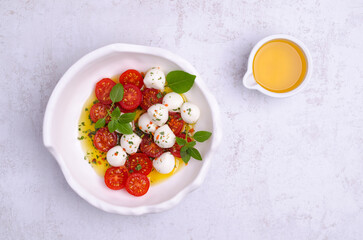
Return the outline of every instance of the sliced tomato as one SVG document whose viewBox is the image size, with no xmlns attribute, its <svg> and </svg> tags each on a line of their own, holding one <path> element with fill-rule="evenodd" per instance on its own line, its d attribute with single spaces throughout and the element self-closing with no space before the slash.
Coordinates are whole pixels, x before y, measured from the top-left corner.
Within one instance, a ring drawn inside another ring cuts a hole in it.
<svg viewBox="0 0 363 240">
<path fill-rule="evenodd" d="M 127 110 L 122 108 L 120 102 L 117 102 L 116 104 L 119 108 L 122 113 L 130 113 L 135 111 L 135 109 Z"/>
<path fill-rule="evenodd" d="M 127 178 L 128 180 L 128 174 L 129 176 L 127 169 L 124 167 L 112 167 L 108 169 L 107 170 L 105 174 L 104 179 L 104 180 L 107 187 L 114 190 L 119 190 L 123 188 L 126 184 Z"/>
<path fill-rule="evenodd" d="M 119 82 L 123 85 L 128 84 L 132 84 L 136 85 L 139 89 L 141 89 L 144 83 L 143 82 L 143 78 L 139 71 L 132 69 L 130 69 L 121 74 L 120 79 L 119 77 Z"/>
<path fill-rule="evenodd" d="M 132 84 L 125 84 L 124 86 L 123 84 L 124 90 L 124 95 L 122 101 L 119 102 L 119 103 L 121 107 L 122 108 L 126 110 L 133 110 L 137 108 L 140 104 L 142 99 L 142 94 L 139 88 L 136 86 Z"/>
<path fill-rule="evenodd" d="M 110 98 L 110 93 L 112 89 L 116 84 L 114 81 L 108 78 L 105 78 L 101 80 L 96 84 L 95 93 L 97 98 L 101 103 L 106 104 L 111 104 L 112 102 Z"/>
<path fill-rule="evenodd" d="M 154 158 L 158 157 L 164 153 L 164 150 L 157 145 L 153 140 L 150 135 L 145 135 L 142 139 L 142 141 L 140 145 L 140 150 L 148 156 Z"/>
<path fill-rule="evenodd" d="M 126 182 L 126 189 L 130 194 L 138 197 L 146 194 L 150 186 L 150 182 L 147 176 L 139 173 L 132 173 L 128 178 Z"/>
<path fill-rule="evenodd" d="M 177 135 L 181 132 L 183 127 L 185 123 L 182 119 L 181 114 L 177 112 L 169 112 L 169 119 L 167 124 L 168 124 L 170 128 L 173 132 L 176 136 Z"/>
<path fill-rule="evenodd" d="M 158 103 L 162 103 L 163 97 L 160 90 L 155 89 L 151 88 L 147 88 L 143 90 L 142 95 L 142 100 L 140 105 L 144 110 L 148 110 L 149 107 L 153 105 Z"/>
<path fill-rule="evenodd" d="M 107 124 L 110 120 L 110 116 L 107 116 L 107 111 L 109 111 L 111 110 L 111 106 L 110 105 L 106 105 L 101 103 L 97 103 L 93 105 L 90 110 L 90 117 L 93 122 L 97 122 L 99 119 L 107 117 L 106 118 L 106 122 Z"/>
<path fill-rule="evenodd" d="M 176 143 L 169 149 L 171 154 L 176 157 L 181 158 L 180 151 L 182 147 L 183 146 L 181 146 Z M 181 133 L 175 136 L 177 136 L 177 137 L 185 139 L 185 133 Z M 188 137 L 187 141 L 190 142 L 192 141 L 192 139 Z"/>
<path fill-rule="evenodd" d="M 130 172 L 132 173 L 137 172 L 142 174 L 147 175 L 151 172 L 152 168 L 153 167 L 152 162 L 148 156 L 146 154 L 142 153 L 136 153 L 132 155 L 130 155 L 125 164 L 125 165 Z"/>
<path fill-rule="evenodd" d="M 111 131 L 110 133 L 107 127 L 103 127 L 96 132 L 93 142 L 95 147 L 99 150 L 103 152 L 106 152 L 117 144 L 117 136 L 115 132 L 111 133 Z"/>
</svg>

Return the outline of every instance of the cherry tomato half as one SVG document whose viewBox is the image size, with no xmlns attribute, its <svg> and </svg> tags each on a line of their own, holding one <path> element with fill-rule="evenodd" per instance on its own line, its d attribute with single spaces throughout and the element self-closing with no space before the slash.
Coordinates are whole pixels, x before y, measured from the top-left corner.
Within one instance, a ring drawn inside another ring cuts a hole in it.
<svg viewBox="0 0 363 240">
<path fill-rule="evenodd" d="M 111 133 L 109 131 L 107 127 L 103 127 L 96 132 L 93 142 L 95 147 L 99 150 L 103 152 L 107 152 L 109 150 L 117 144 L 117 136 L 115 132 Z"/>
<path fill-rule="evenodd" d="M 114 190 L 119 190 L 123 188 L 126 184 L 127 178 L 128 180 L 128 174 L 129 176 L 127 169 L 124 167 L 112 167 L 108 169 L 107 170 L 105 174 L 104 179 L 104 180 L 107 187 Z"/>
<path fill-rule="evenodd" d="M 110 93 L 112 89 L 116 84 L 114 81 L 108 78 L 105 78 L 101 80 L 96 84 L 95 93 L 97 98 L 101 103 L 106 104 L 111 104 L 112 102 L 110 98 Z"/>
<path fill-rule="evenodd" d="M 182 147 L 183 146 L 181 146 L 176 143 L 170 148 L 170 153 L 174 156 L 176 157 L 181 158 L 180 151 Z M 185 139 L 185 133 L 181 133 L 175 136 L 177 136 L 177 137 Z M 188 137 L 187 141 L 190 142 L 192 141 L 192 139 Z"/>
<path fill-rule="evenodd" d="M 121 74 L 120 79 L 119 77 L 119 82 L 123 85 L 128 84 L 132 84 L 136 85 L 139 89 L 141 89 L 143 85 L 143 78 L 139 71 L 132 69 L 130 69 Z"/>
<path fill-rule="evenodd" d="M 135 111 L 135 109 L 127 110 L 122 108 L 120 102 L 117 102 L 116 104 L 119 108 L 122 113 L 130 113 Z"/>
<path fill-rule="evenodd" d="M 126 190 L 131 194 L 138 197 L 143 195 L 146 194 L 150 186 L 150 182 L 146 175 L 145 175 L 138 173 L 132 173 L 128 178 L 126 182 Z"/>
<path fill-rule="evenodd" d="M 142 95 L 142 100 L 140 105 L 144 110 L 148 110 L 149 107 L 157 103 L 162 103 L 163 97 L 161 94 L 161 91 L 151 88 L 147 88 L 143 90 Z"/>
<path fill-rule="evenodd" d="M 137 108 L 140 104 L 142 99 L 142 94 L 139 88 L 136 86 L 132 84 L 125 84 L 124 86 L 123 84 L 124 90 L 124 95 L 122 101 L 119 102 L 119 103 L 121 107 L 122 108 L 126 110 L 133 110 Z"/>
<path fill-rule="evenodd" d="M 158 157 L 164 153 L 164 150 L 157 145 L 152 139 L 150 136 L 151 135 L 145 135 L 142 139 L 140 146 L 140 151 L 144 153 L 148 156 L 154 158 Z"/>
<path fill-rule="evenodd" d="M 147 175 L 151 172 L 152 168 L 153 167 L 152 162 L 150 159 L 146 154 L 142 153 L 136 153 L 132 155 L 130 155 L 125 164 L 125 165 L 129 171 L 133 173 L 136 172 L 146 175 Z"/>
<path fill-rule="evenodd" d="M 168 124 L 171 130 L 172 130 L 175 135 L 179 134 L 181 132 L 184 125 L 184 121 L 183 121 L 180 113 L 176 112 L 169 112 L 169 119 L 167 124 Z"/>
<path fill-rule="evenodd" d="M 109 115 L 108 117 L 107 115 L 107 111 L 111 111 L 111 107 L 110 105 L 106 105 L 101 103 L 97 103 L 93 105 L 90 110 L 90 117 L 93 122 L 97 122 L 100 119 L 106 117 L 106 123 L 107 123 L 111 120 Z"/>
</svg>

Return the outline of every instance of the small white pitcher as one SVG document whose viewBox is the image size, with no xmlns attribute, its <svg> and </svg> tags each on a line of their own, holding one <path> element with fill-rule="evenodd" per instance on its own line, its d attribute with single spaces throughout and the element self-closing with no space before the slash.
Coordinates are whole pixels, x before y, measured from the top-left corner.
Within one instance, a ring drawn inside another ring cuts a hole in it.
<svg viewBox="0 0 363 240">
<path fill-rule="evenodd" d="M 303 42 L 291 36 L 282 34 L 278 34 L 276 35 L 272 35 L 264 38 L 257 43 L 252 50 L 249 56 L 247 72 L 245 74 L 243 78 L 243 84 L 246 88 L 250 89 L 254 89 L 260 91 L 260 92 L 272 97 L 282 98 L 291 96 L 301 91 L 307 84 L 311 76 L 312 72 L 312 58 L 309 51 Z M 277 39 L 281 39 L 288 40 L 294 43 L 301 48 L 305 56 L 307 64 L 307 71 L 305 76 L 303 80 L 300 85 L 296 88 L 288 92 L 280 93 L 272 92 L 264 88 L 257 83 L 254 77 L 253 72 L 253 61 L 257 51 L 258 51 L 263 44 L 272 40 L 276 40 Z"/>
</svg>

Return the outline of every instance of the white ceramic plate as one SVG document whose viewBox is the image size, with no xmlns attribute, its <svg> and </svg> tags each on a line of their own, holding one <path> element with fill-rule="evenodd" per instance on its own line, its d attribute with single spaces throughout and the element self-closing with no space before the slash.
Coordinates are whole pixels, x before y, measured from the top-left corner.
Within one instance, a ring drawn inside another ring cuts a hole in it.
<svg viewBox="0 0 363 240">
<path fill-rule="evenodd" d="M 127 215 L 138 215 L 167 210 L 181 201 L 185 195 L 200 186 L 206 174 L 214 153 L 221 139 L 221 132 L 219 122 L 219 110 L 216 100 L 208 91 L 205 85 L 192 65 L 178 56 L 166 50 L 151 47 L 123 44 L 112 44 L 93 51 L 82 58 L 67 71 L 56 86 L 50 98 L 46 109 L 43 126 L 43 138 L 44 144 L 57 160 L 68 183 L 74 191 L 91 204 L 105 211 Z M 85 102 L 93 91 L 96 83 L 102 78 L 117 75 L 130 68 L 145 72 L 150 68 L 159 65 L 165 73 L 174 70 L 183 70 L 197 76 L 194 86 L 186 95 L 188 100 L 198 105 L 201 111 L 201 116 L 196 126 L 196 130 L 206 130 L 214 133 L 208 141 L 196 145 L 203 157 L 203 162 L 191 159 L 189 164 L 169 179 L 157 185 L 151 186 L 149 192 L 141 197 L 133 197 L 125 191 L 114 191 L 107 188 L 104 184 L 103 178 L 97 175 L 84 157 L 84 152 L 78 139 L 78 121 Z"/>
</svg>

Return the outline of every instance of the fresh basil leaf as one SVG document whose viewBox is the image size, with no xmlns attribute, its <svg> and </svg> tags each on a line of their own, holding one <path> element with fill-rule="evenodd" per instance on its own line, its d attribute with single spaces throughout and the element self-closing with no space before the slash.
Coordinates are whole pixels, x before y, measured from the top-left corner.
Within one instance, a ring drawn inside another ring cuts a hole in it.
<svg viewBox="0 0 363 240">
<path fill-rule="evenodd" d="M 115 120 L 111 120 L 108 124 L 108 128 L 111 133 L 115 131 L 117 128 L 117 121 Z"/>
<path fill-rule="evenodd" d="M 126 113 L 121 115 L 119 119 L 119 122 L 122 123 L 128 123 L 133 121 L 136 115 L 136 112 L 131 112 L 133 113 Z"/>
<path fill-rule="evenodd" d="M 180 150 L 180 152 L 187 152 L 188 148 L 188 146 L 183 146 Z"/>
<path fill-rule="evenodd" d="M 105 119 L 106 118 L 102 118 L 98 120 L 95 125 L 95 128 L 100 128 L 104 126 L 106 122 Z"/>
<path fill-rule="evenodd" d="M 196 148 L 188 148 L 188 151 L 187 151 L 190 155 L 192 157 L 197 160 L 202 160 L 201 154 L 199 152 Z"/>
<path fill-rule="evenodd" d="M 207 131 L 200 131 L 196 132 L 193 136 L 194 139 L 199 142 L 203 142 L 207 140 L 211 137 L 212 133 Z"/>
<path fill-rule="evenodd" d="M 133 131 L 131 125 L 128 123 L 123 123 L 117 122 L 117 126 L 116 130 L 121 133 L 127 135 L 129 135 L 133 133 Z"/>
<path fill-rule="evenodd" d="M 184 93 L 190 90 L 194 83 L 196 76 L 183 71 L 177 70 L 179 71 L 173 71 L 168 73 L 166 79 L 169 88 L 170 87 L 174 92 L 179 93 Z"/>
<path fill-rule="evenodd" d="M 176 141 L 178 145 L 182 146 L 186 144 L 188 142 L 186 140 L 178 137 L 176 137 Z"/>
<path fill-rule="evenodd" d="M 189 142 L 185 145 L 189 147 L 194 147 L 196 144 L 196 142 L 194 141 L 190 142 Z"/>
<path fill-rule="evenodd" d="M 124 93 L 124 89 L 122 84 L 119 83 L 115 85 L 112 89 L 110 93 L 110 98 L 113 103 L 118 102 L 120 102 L 123 98 Z"/>
<path fill-rule="evenodd" d="M 189 161 L 191 157 L 186 151 L 180 151 L 180 155 L 181 155 L 183 161 L 187 164 Z"/>
<path fill-rule="evenodd" d="M 119 116 L 120 118 L 121 112 L 120 110 L 119 107 L 116 107 L 113 111 L 111 115 L 111 116 L 113 120 L 118 120 Z"/>
</svg>

